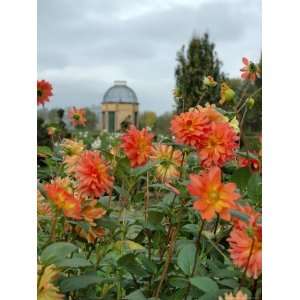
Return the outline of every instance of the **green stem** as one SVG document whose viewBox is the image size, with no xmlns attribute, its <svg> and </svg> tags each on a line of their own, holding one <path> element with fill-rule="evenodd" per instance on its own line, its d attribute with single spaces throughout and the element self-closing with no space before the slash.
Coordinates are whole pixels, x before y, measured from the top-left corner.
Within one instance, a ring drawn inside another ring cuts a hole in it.
<svg viewBox="0 0 300 300">
<path fill-rule="evenodd" d="M 56 228 L 58 216 L 58 211 L 56 211 L 52 219 L 51 229 L 50 234 L 50 241 L 55 241 L 56 237 Z"/>
<path fill-rule="evenodd" d="M 213 233 L 214 231 L 214 235 L 216 235 L 217 229 L 219 224 L 220 218 L 219 214 L 217 214 L 217 217 L 214 229 Z"/>
<path fill-rule="evenodd" d="M 206 222 L 207 221 L 203 220 L 200 228 L 196 242 L 196 250 L 195 254 L 193 267 L 191 275 L 192 278 L 194 276 L 197 264 L 198 257 L 200 252 L 201 245 L 200 243 L 202 234 L 204 227 L 204 226 Z M 186 300 L 188 296 L 190 291 L 191 285 L 189 282 L 185 298 Z"/>
</svg>

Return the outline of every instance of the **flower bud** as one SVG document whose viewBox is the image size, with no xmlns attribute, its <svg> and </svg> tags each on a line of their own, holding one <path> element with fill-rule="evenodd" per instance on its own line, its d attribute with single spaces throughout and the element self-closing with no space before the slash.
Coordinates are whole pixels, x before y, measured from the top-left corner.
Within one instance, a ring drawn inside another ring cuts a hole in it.
<svg viewBox="0 0 300 300">
<path fill-rule="evenodd" d="M 222 83 L 221 88 L 221 98 L 219 102 L 221 105 L 225 103 L 225 102 L 229 102 L 233 100 L 235 96 L 235 94 L 234 90 L 229 87 L 226 83 Z"/>
<path fill-rule="evenodd" d="M 249 109 L 252 109 L 255 103 L 255 99 L 252 97 L 248 97 L 250 98 L 247 98 L 246 102 Z"/>
<path fill-rule="evenodd" d="M 212 76 L 205 76 L 203 80 L 203 84 L 206 86 L 210 87 L 214 87 L 218 84 L 217 83 Z"/>
</svg>

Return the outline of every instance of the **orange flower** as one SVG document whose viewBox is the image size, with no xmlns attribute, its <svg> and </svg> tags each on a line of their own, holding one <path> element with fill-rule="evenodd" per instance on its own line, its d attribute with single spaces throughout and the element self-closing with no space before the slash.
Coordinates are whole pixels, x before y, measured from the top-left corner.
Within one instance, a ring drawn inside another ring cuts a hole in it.
<svg viewBox="0 0 300 300">
<path fill-rule="evenodd" d="M 177 150 L 174 150 L 172 146 L 170 146 L 163 144 L 159 144 L 154 146 L 153 145 L 151 158 L 154 160 L 158 160 L 160 161 L 158 165 L 156 167 L 156 172 L 158 179 L 159 179 L 164 182 L 167 182 L 178 177 L 179 177 L 180 172 L 179 171 L 179 167 L 181 164 L 182 159 L 182 155 L 181 151 Z"/>
<path fill-rule="evenodd" d="M 247 268 L 246 276 L 257 279 L 261 273 L 262 269 L 262 229 L 261 224 L 258 224 L 261 218 L 261 214 L 248 205 L 244 206 L 237 206 L 237 210 L 248 216 L 248 221 L 246 222 L 236 218 L 233 218 L 234 227 L 230 234 L 228 240 L 230 247 L 229 252 L 234 264 L 244 270 Z"/>
<path fill-rule="evenodd" d="M 142 130 L 138 130 L 132 125 L 129 130 L 121 137 L 122 142 L 121 147 L 130 161 L 131 167 L 137 167 L 146 164 L 151 153 L 153 134 L 149 133 L 144 127 Z"/>
<path fill-rule="evenodd" d="M 228 118 L 216 110 L 216 108 L 215 104 L 212 104 L 206 103 L 205 107 L 200 106 L 202 105 L 195 106 L 197 107 L 193 107 L 188 111 L 199 111 L 205 116 L 209 119 L 210 122 L 220 123 L 224 123 L 228 122 Z"/>
<path fill-rule="evenodd" d="M 246 293 L 245 295 L 242 291 L 238 291 L 235 296 L 231 293 L 225 293 L 224 296 L 225 296 L 224 300 L 248 300 L 248 297 Z M 221 297 L 219 297 L 219 300 L 223 300 L 223 298 Z"/>
<path fill-rule="evenodd" d="M 229 183 L 223 184 L 221 181 L 221 172 L 220 168 L 216 167 L 212 167 L 208 172 L 203 171 L 200 175 L 192 174 L 190 176 L 191 183 L 188 186 L 188 190 L 191 195 L 198 197 L 198 198 L 194 203 L 194 208 L 200 212 L 202 218 L 206 220 L 211 220 L 217 212 L 223 220 L 230 220 L 230 211 L 234 206 L 234 202 L 240 198 L 239 194 L 235 192 L 236 188 L 235 183 Z"/>
<path fill-rule="evenodd" d="M 201 164 L 204 168 L 208 168 L 212 166 L 217 166 L 222 167 L 225 163 L 234 158 L 235 154 L 235 151 L 238 146 L 237 141 L 238 141 L 238 137 L 236 133 L 232 127 L 227 123 L 212 123 L 211 130 L 207 135 L 205 139 L 203 139 L 199 147 L 198 154 L 201 160 Z"/>
<path fill-rule="evenodd" d="M 83 151 L 79 157 L 77 165 L 75 169 L 75 176 L 78 181 L 78 190 L 82 195 L 89 196 L 93 198 L 97 198 L 101 196 L 105 192 L 109 193 L 111 191 L 113 184 L 113 177 L 109 173 L 109 168 L 106 162 L 102 158 L 98 151 Z"/>
<path fill-rule="evenodd" d="M 81 154 L 85 147 L 83 143 L 81 142 L 82 141 L 78 142 L 68 139 L 64 139 L 63 143 L 61 145 L 65 153 L 64 158 L 64 162 L 67 167 L 67 171 L 66 169 L 67 174 L 71 174 L 75 172 L 76 166 L 79 159 L 79 155 Z"/>
<path fill-rule="evenodd" d="M 80 237 L 86 240 L 87 240 L 88 243 L 95 243 L 96 240 L 99 239 L 103 238 L 105 231 L 103 227 L 89 227 L 88 231 L 77 225 L 76 224 L 75 230 Z"/>
<path fill-rule="evenodd" d="M 239 70 L 243 73 L 241 73 L 241 77 L 246 80 L 248 80 L 255 81 L 257 77 L 258 78 L 260 77 L 260 73 L 258 65 L 250 61 L 245 57 L 243 57 L 242 60 L 245 66 Z"/>
<path fill-rule="evenodd" d="M 62 209 L 65 216 L 75 219 L 81 219 L 81 209 L 80 200 L 77 198 L 75 198 L 68 188 L 62 183 L 65 181 L 56 180 L 49 184 L 49 183 L 44 185 L 44 188 L 50 200 L 60 209 Z"/>
<path fill-rule="evenodd" d="M 262 234 L 261 225 L 258 225 L 254 227 L 243 228 L 239 227 L 235 227 L 231 232 L 228 240 L 230 247 L 229 252 L 234 264 L 244 270 L 247 268 L 246 272 L 247 276 L 252 278 L 257 279 L 261 273 L 262 269 Z"/>
<path fill-rule="evenodd" d="M 81 126 L 85 125 L 87 120 L 86 121 L 85 113 L 86 113 L 84 109 L 83 108 L 79 109 L 75 108 L 77 107 L 72 107 L 74 108 L 69 109 L 68 113 L 68 117 L 71 123 L 74 127 Z"/>
<path fill-rule="evenodd" d="M 38 80 L 37 83 L 37 105 L 43 105 L 47 102 L 49 102 L 49 97 L 53 95 L 52 90 L 53 89 L 51 84 L 48 82 L 44 80 Z"/>
<path fill-rule="evenodd" d="M 106 214 L 106 210 L 100 207 L 97 207 L 97 201 L 95 200 L 91 201 L 90 201 L 86 204 L 82 210 L 82 215 L 85 220 L 92 225 L 96 225 L 94 222 L 95 219 L 99 219 L 105 215 Z"/>
<path fill-rule="evenodd" d="M 174 134 L 176 138 L 176 142 L 184 144 L 191 146 L 197 147 L 202 140 L 209 129 L 210 128 L 209 124 L 209 120 L 206 115 L 199 111 L 189 111 L 176 116 L 172 119 L 171 124 L 171 130 L 173 134 Z"/>
</svg>

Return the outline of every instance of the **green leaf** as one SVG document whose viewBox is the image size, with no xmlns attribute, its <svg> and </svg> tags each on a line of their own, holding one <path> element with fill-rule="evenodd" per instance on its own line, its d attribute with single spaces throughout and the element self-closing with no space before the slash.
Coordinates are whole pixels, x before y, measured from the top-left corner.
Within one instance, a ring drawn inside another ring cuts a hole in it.
<svg viewBox="0 0 300 300">
<path fill-rule="evenodd" d="M 197 234 L 199 231 L 199 226 L 196 224 L 187 224 L 183 226 L 182 229 L 184 231 L 190 233 Z"/>
<path fill-rule="evenodd" d="M 148 214 L 148 218 L 149 222 L 153 224 L 157 224 L 161 222 L 164 216 L 164 214 L 159 211 L 155 210 L 149 210 Z"/>
<path fill-rule="evenodd" d="M 217 283 L 213 280 L 211 278 L 207 277 L 196 276 L 196 277 L 191 278 L 190 281 L 191 284 L 199 289 L 204 292 L 209 293 L 214 293 L 218 292 L 219 289 Z"/>
<path fill-rule="evenodd" d="M 245 214 L 237 210 L 231 209 L 230 212 L 231 216 L 236 217 L 245 222 L 248 222 L 248 218 L 249 219 L 248 215 Z"/>
<path fill-rule="evenodd" d="M 68 258 L 62 259 L 56 262 L 56 266 L 58 267 L 67 268 L 65 267 L 73 268 L 86 267 L 91 266 L 91 264 L 88 260 L 84 258 L 75 257 L 73 258 Z"/>
<path fill-rule="evenodd" d="M 119 186 L 115 185 L 114 188 L 120 195 L 122 197 L 129 198 L 130 196 L 129 192 L 123 188 Z"/>
<path fill-rule="evenodd" d="M 40 156 L 45 156 L 43 157 L 52 156 L 53 152 L 52 151 L 49 147 L 45 146 L 38 146 L 37 149 L 37 154 Z"/>
<path fill-rule="evenodd" d="M 235 170 L 235 171 L 231 177 L 231 181 L 235 182 L 240 190 L 243 191 L 245 191 L 247 187 L 248 182 L 251 175 L 251 173 L 248 168 L 242 168 Z"/>
<path fill-rule="evenodd" d="M 141 264 L 140 264 L 136 261 L 135 256 L 131 253 L 129 253 L 119 258 L 117 262 L 119 266 L 123 267 L 124 269 L 130 273 L 134 274 L 138 276 L 143 277 L 147 275 L 147 272 L 142 268 Z"/>
<path fill-rule="evenodd" d="M 131 175 L 138 177 L 148 172 L 149 171 L 155 166 L 156 162 L 151 161 L 149 162 L 144 166 L 140 167 L 139 167 L 132 169 L 131 170 Z"/>
<path fill-rule="evenodd" d="M 250 199 L 250 200 L 254 201 L 254 203 L 261 201 L 262 195 L 262 180 L 260 175 L 258 174 L 253 174 L 250 178 L 248 182 L 248 196 Z"/>
<path fill-rule="evenodd" d="M 186 278 L 180 277 L 170 277 L 168 281 L 172 286 L 179 288 L 183 288 L 187 287 L 189 282 L 188 281 Z"/>
<path fill-rule="evenodd" d="M 239 284 L 236 280 L 228 278 L 229 279 L 224 279 L 220 281 L 219 280 L 219 284 L 223 285 L 224 286 L 229 287 L 233 289 L 237 288 L 239 285 Z"/>
<path fill-rule="evenodd" d="M 143 255 L 139 255 L 138 258 L 139 259 L 146 270 L 147 272 L 152 273 L 156 273 L 157 271 L 157 267 L 155 263 L 144 255 L 142 254 Z"/>
<path fill-rule="evenodd" d="M 144 251 L 146 249 L 143 246 L 133 241 L 129 240 L 120 240 L 115 243 L 115 247 L 120 250 L 124 248 L 128 248 L 130 250 L 140 250 Z"/>
<path fill-rule="evenodd" d="M 126 296 L 125 299 L 132 300 L 147 300 L 147 299 L 144 295 L 141 290 L 136 290 L 138 291 L 135 291 Z"/>
<path fill-rule="evenodd" d="M 48 246 L 42 251 L 41 258 L 42 263 L 46 265 L 50 264 L 54 264 L 73 252 L 78 249 L 77 246 L 67 242 L 58 242 L 52 244 Z"/>
<path fill-rule="evenodd" d="M 177 263 L 181 270 L 187 275 L 191 275 L 194 263 L 195 258 L 196 248 L 194 244 L 188 244 L 183 247 L 182 248 L 179 252 L 177 260 Z"/>
<path fill-rule="evenodd" d="M 77 290 L 88 287 L 90 285 L 95 284 L 99 284 L 108 280 L 101 277 L 100 277 L 94 272 L 82 275 L 63 279 L 60 284 L 60 289 L 63 293 L 72 291 Z"/>
<path fill-rule="evenodd" d="M 259 158 L 258 156 L 250 152 L 246 152 L 238 151 L 238 154 L 242 157 L 249 159 L 253 159 L 258 160 Z"/>
</svg>

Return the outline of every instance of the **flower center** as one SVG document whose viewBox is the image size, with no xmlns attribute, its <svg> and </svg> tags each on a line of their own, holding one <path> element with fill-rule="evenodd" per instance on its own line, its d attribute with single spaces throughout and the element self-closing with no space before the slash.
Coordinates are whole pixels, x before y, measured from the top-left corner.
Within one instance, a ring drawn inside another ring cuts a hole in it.
<svg viewBox="0 0 300 300">
<path fill-rule="evenodd" d="M 193 123 L 192 120 L 188 120 L 186 121 L 186 125 L 189 129 L 191 127 Z"/>
<path fill-rule="evenodd" d="M 252 61 L 249 65 L 249 72 L 253 73 L 256 72 L 256 66 Z"/>
<path fill-rule="evenodd" d="M 214 138 L 216 137 L 211 137 L 208 141 L 208 147 L 211 148 L 215 148 L 219 143 L 218 139 Z"/>
<path fill-rule="evenodd" d="M 73 119 L 78 120 L 80 120 L 80 115 L 76 114 L 74 114 L 73 117 Z"/>
<path fill-rule="evenodd" d="M 42 91 L 41 90 L 37 90 L 37 96 L 40 97 L 42 96 Z"/>
<path fill-rule="evenodd" d="M 213 190 L 214 191 L 209 192 L 209 198 L 214 202 L 215 202 L 219 200 L 219 193 L 217 191 Z"/>
</svg>

